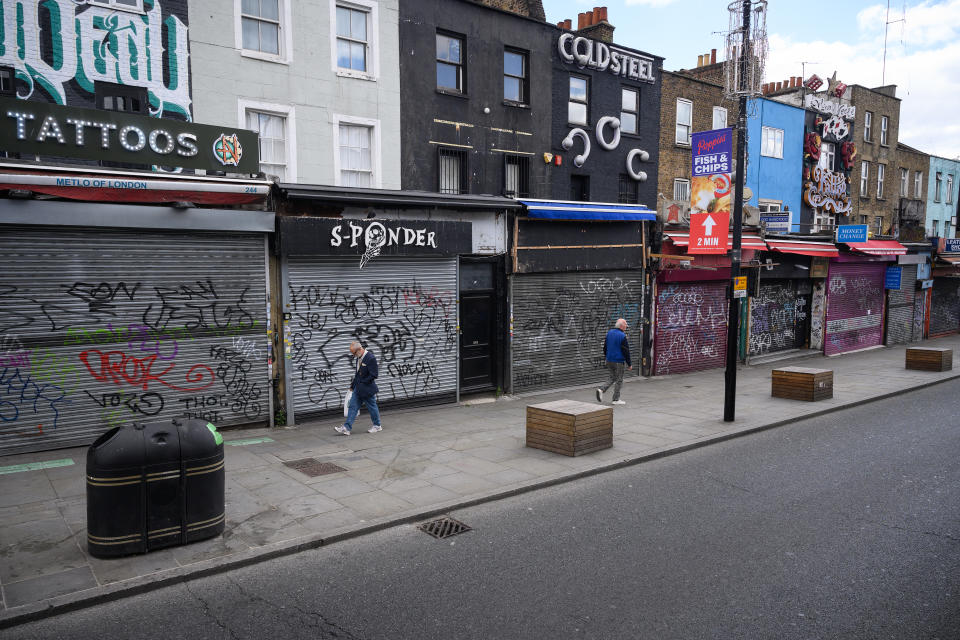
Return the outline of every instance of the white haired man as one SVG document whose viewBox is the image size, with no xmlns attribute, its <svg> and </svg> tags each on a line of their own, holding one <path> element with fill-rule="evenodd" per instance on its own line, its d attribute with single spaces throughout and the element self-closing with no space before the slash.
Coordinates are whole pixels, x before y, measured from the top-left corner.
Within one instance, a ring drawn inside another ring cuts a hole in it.
<svg viewBox="0 0 960 640">
<path fill-rule="evenodd" d="M 362 405 L 367 406 L 373 424 L 367 433 L 376 433 L 382 430 L 380 415 L 376 400 L 378 389 L 375 381 L 378 376 L 378 365 L 375 356 L 367 350 L 357 340 L 350 343 L 350 352 L 357 360 L 357 370 L 349 387 L 353 391 L 348 408 L 348 413 L 344 424 L 335 428 L 336 433 L 347 436 L 351 435 L 352 427 Z"/>
<path fill-rule="evenodd" d="M 597 402 L 603 402 L 603 395 L 610 386 L 614 386 L 613 400 L 612 405 L 626 405 L 625 401 L 620 400 L 620 395 L 625 369 L 633 370 L 630 355 L 629 346 L 625 331 L 628 325 L 625 319 L 619 318 L 616 322 L 614 327 L 607 332 L 604 343 L 604 353 L 606 364 L 610 377 L 609 381 L 603 386 L 596 389 Z"/>
</svg>

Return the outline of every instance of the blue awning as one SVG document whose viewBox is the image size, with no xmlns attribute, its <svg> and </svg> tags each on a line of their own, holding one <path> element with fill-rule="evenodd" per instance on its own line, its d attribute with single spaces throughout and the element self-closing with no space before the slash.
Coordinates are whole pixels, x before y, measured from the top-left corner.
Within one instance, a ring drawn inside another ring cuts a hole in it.
<svg viewBox="0 0 960 640">
<path fill-rule="evenodd" d="M 652 210 L 643 205 L 572 201 L 542 200 L 518 200 L 525 206 L 529 218 L 564 220 L 634 221 L 651 221 L 656 220 L 656 213 Z"/>
</svg>

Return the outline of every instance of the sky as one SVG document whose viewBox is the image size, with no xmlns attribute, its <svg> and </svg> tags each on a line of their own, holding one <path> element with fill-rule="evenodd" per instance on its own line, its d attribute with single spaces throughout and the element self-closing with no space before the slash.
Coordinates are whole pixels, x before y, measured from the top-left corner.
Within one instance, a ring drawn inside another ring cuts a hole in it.
<svg viewBox="0 0 960 640">
<path fill-rule="evenodd" d="M 960 159 L 960 0 L 891 0 L 888 19 L 886 2 L 863 0 L 769 0 L 767 13 L 768 53 L 764 82 L 782 80 L 795 76 L 816 74 L 825 79 L 837 71 L 837 78 L 846 83 L 874 87 L 884 84 L 897 84 L 897 95 L 901 100 L 900 141 L 930 154 Z M 575 27 L 578 13 L 600 6 L 608 6 L 608 19 L 615 27 L 614 40 L 618 43 L 665 57 L 664 67 L 669 70 L 696 67 L 697 56 L 717 47 L 719 61 L 722 57 L 725 31 L 729 28 L 728 0 L 543 0 L 548 21 L 555 23 L 570 17 Z M 885 25 L 888 30 L 885 75 L 883 62 Z"/>
</svg>

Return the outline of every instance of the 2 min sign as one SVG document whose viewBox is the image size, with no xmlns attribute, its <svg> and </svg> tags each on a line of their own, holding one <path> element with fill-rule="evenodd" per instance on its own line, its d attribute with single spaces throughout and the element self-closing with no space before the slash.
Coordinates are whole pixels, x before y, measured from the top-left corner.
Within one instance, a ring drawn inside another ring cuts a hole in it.
<svg viewBox="0 0 960 640">
<path fill-rule="evenodd" d="M 690 228 L 688 254 L 725 254 L 729 248 L 729 238 L 728 229 L 730 221 L 729 213 L 711 212 L 713 213 L 691 213 L 690 218 Z"/>
</svg>

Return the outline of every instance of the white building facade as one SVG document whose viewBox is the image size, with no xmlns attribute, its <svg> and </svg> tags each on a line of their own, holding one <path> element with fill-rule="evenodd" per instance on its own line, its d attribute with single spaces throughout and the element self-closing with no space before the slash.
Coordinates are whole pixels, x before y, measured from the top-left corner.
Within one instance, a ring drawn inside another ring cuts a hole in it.
<svg viewBox="0 0 960 640">
<path fill-rule="evenodd" d="M 206 0 L 189 3 L 191 63 L 194 119 L 199 122 L 231 122 L 259 132 L 261 169 L 281 182 L 400 189 L 400 99 L 398 51 L 398 0 L 313 0 L 307 3 L 290 0 Z"/>
</svg>

